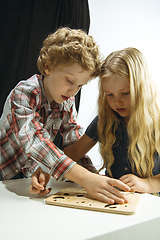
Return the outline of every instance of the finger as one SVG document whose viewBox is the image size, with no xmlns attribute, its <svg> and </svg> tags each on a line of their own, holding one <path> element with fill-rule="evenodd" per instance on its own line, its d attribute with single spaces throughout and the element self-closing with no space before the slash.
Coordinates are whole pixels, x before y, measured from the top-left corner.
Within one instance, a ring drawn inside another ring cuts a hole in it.
<svg viewBox="0 0 160 240">
<path fill-rule="evenodd" d="M 29 192 L 32 194 L 39 194 L 40 190 L 35 188 L 31 185 L 30 184 Z"/>
<path fill-rule="evenodd" d="M 98 193 L 94 198 L 99 201 L 102 202 L 109 204 L 114 204 L 114 200 L 108 197 L 104 194 Z"/>
<path fill-rule="evenodd" d="M 125 178 L 127 179 L 121 180 L 125 185 L 126 183 L 128 187 L 129 185 L 128 184 L 130 183 L 130 179 L 129 178 Z"/>
<path fill-rule="evenodd" d="M 125 202 L 128 202 L 128 200 L 125 195 L 115 188 L 111 186 L 109 186 L 106 191 L 106 193 L 107 197 L 114 200 L 114 202 L 122 204 Z"/>
<path fill-rule="evenodd" d="M 122 190 L 126 191 L 130 191 L 130 188 L 125 184 L 121 181 L 114 179 L 110 178 L 109 177 L 108 182 L 111 186 L 115 186 Z"/>
<path fill-rule="evenodd" d="M 109 195 L 107 195 L 111 198 L 117 203 L 123 204 L 124 202 L 126 203 L 128 202 L 128 198 L 121 192 L 119 191 L 120 189 L 128 192 L 129 190 L 130 192 L 130 187 L 118 180 L 114 179 L 109 179 L 108 183 L 111 185 L 107 187 L 106 191 L 107 191 Z M 118 187 L 118 189 L 114 188 L 117 187 Z M 116 187 L 113 187 L 114 186 Z"/>
<path fill-rule="evenodd" d="M 52 189 L 53 188 L 50 188 L 46 189 L 42 191 L 40 191 L 38 195 L 43 196 L 44 196 L 50 193 Z"/>
<path fill-rule="evenodd" d="M 122 176 L 118 179 L 121 181 L 126 180 L 124 179 L 128 178 L 128 174 Z"/>
<path fill-rule="evenodd" d="M 98 193 L 96 197 L 97 200 L 108 204 L 113 204 L 115 203 L 122 204 L 129 201 L 125 201 L 125 199 L 122 199 L 117 197 L 106 191 L 105 193 Z"/>
<path fill-rule="evenodd" d="M 40 173 L 39 177 L 39 181 L 40 185 L 44 186 L 45 184 L 45 177 L 44 173 Z"/>
<path fill-rule="evenodd" d="M 131 188 L 135 187 L 135 183 L 133 182 L 128 182 L 127 184 L 130 188 L 130 192 L 131 190 Z"/>
<path fill-rule="evenodd" d="M 42 190 L 44 190 L 44 187 L 38 182 L 38 178 L 36 176 L 32 176 L 32 186 L 37 189 Z"/>
<path fill-rule="evenodd" d="M 130 192 L 135 192 L 136 190 L 135 186 L 133 186 L 130 188 Z"/>
</svg>

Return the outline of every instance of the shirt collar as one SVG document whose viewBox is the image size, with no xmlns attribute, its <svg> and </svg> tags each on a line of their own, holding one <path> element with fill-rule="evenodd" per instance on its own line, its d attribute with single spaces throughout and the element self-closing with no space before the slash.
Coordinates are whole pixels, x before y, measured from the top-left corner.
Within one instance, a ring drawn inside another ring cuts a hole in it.
<svg viewBox="0 0 160 240">
<path fill-rule="evenodd" d="M 62 104 L 58 104 L 60 110 L 61 112 L 63 108 L 65 111 L 70 111 L 70 109 L 72 106 L 74 102 L 74 99 L 76 98 L 73 97 L 69 99 L 68 100 L 63 102 Z"/>
</svg>

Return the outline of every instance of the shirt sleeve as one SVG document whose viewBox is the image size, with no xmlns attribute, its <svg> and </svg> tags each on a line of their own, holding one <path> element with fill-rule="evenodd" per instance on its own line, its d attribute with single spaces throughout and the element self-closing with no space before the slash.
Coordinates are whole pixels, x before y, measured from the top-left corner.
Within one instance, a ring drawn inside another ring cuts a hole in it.
<svg viewBox="0 0 160 240">
<path fill-rule="evenodd" d="M 41 106 L 41 96 L 39 91 L 38 93 L 38 88 L 33 87 L 32 91 L 28 91 L 27 86 L 23 86 L 19 85 L 14 91 L 11 98 L 11 107 L 13 124 L 12 128 L 16 136 L 17 141 L 22 148 L 28 159 L 31 159 L 37 162 L 40 167 L 46 172 L 53 176 L 57 180 L 63 180 L 64 174 L 69 171 L 74 164 L 75 164 L 73 160 L 66 156 L 63 151 L 56 147 L 51 140 L 49 132 L 45 129 L 40 121 L 41 117 L 38 112 Z"/>
<path fill-rule="evenodd" d="M 85 132 L 86 135 L 93 140 L 98 141 L 98 136 L 97 127 L 98 121 L 98 117 L 97 115 L 87 128 Z"/>
<path fill-rule="evenodd" d="M 72 144 L 78 140 L 82 136 L 83 132 L 83 128 L 79 125 L 77 123 L 77 114 L 74 103 L 71 107 L 69 112 L 65 112 L 65 116 L 63 117 L 62 124 L 60 130 L 61 134 L 63 138 L 63 147 L 65 147 L 71 144 Z"/>
</svg>

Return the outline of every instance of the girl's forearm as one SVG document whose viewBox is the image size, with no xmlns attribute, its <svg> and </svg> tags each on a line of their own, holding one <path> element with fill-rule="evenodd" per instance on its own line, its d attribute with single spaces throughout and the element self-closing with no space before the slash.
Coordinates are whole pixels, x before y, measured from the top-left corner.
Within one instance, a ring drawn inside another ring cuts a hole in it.
<svg viewBox="0 0 160 240">
<path fill-rule="evenodd" d="M 63 148 L 64 153 L 68 156 L 73 160 L 76 162 L 78 162 L 96 143 L 97 142 L 91 139 L 85 134 L 78 140 L 78 141 L 73 144 L 70 145 L 64 149 Z"/>
<path fill-rule="evenodd" d="M 160 174 L 157 175 L 146 179 L 148 183 L 148 191 L 146 192 L 151 193 L 155 193 L 160 192 Z"/>
</svg>

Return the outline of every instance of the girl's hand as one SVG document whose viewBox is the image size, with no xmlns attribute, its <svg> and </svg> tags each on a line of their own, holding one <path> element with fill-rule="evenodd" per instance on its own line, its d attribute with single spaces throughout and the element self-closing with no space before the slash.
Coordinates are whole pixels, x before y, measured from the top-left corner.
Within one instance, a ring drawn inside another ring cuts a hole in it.
<svg viewBox="0 0 160 240">
<path fill-rule="evenodd" d="M 131 174 L 125 174 L 127 175 L 123 175 L 119 180 L 126 184 L 126 185 L 130 187 L 130 191 L 133 192 L 145 193 L 149 193 L 151 191 L 149 191 L 151 183 L 149 178 L 140 178 L 135 175 Z"/>
<path fill-rule="evenodd" d="M 52 188 L 46 189 L 46 186 L 49 181 L 51 177 L 50 175 L 45 172 L 39 167 L 32 176 L 32 182 L 30 186 L 29 192 L 32 194 L 37 194 L 43 196 L 44 196 L 51 192 Z"/>
</svg>

